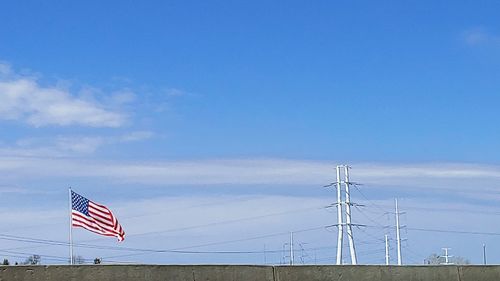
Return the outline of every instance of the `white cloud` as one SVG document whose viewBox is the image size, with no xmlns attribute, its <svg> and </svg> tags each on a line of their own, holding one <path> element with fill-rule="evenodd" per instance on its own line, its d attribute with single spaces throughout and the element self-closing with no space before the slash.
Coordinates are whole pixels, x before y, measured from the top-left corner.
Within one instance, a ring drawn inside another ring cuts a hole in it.
<svg viewBox="0 0 500 281">
<path fill-rule="evenodd" d="M 76 97 L 67 90 L 53 86 L 42 86 L 36 79 L 29 77 L 21 77 L 18 75 L 12 75 L 9 67 L 5 65 L 0 65 L 0 73 L 3 77 L 0 81 L 0 119 L 9 120 L 17 120 L 22 121 L 37 127 L 51 125 L 63 126 L 76 125 L 95 127 L 117 127 L 121 126 L 125 123 L 126 119 L 123 114 L 108 110 L 101 104 L 80 98 Z"/>
<path fill-rule="evenodd" d="M 32 177 L 56 178 L 69 176 L 99 178 L 106 178 L 112 181 L 149 184 L 219 184 L 223 183 L 234 184 L 265 184 L 269 183 L 284 184 L 324 183 L 329 181 L 331 167 L 325 164 L 303 161 L 273 160 L 211 160 L 132 163 L 107 162 L 66 159 L 56 159 L 48 157 L 31 158 L 12 156 L 0 157 L 0 173 L 10 171 L 10 176 L 21 175 Z M 12 174 L 12 168 L 17 172 Z"/>
<path fill-rule="evenodd" d="M 500 167 L 495 166 L 468 164 L 405 164 L 395 165 L 373 164 L 360 164 L 355 169 L 364 177 L 372 181 L 376 181 L 380 178 L 432 178 L 436 179 L 449 178 L 461 179 L 472 178 L 500 178 Z"/>
<path fill-rule="evenodd" d="M 234 186 L 243 185 L 282 185 L 321 186 L 335 180 L 334 163 L 324 161 L 310 161 L 275 159 L 239 159 L 145 162 L 117 162 L 68 159 L 11 157 L 0 157 L 0 174 L 10 178 L 29 179 L 56 179 L 72 177 L 94 179 L 111 183 L 128 183 L 165 186 L 172 185 L 211 185 L 230 184 Z M 351 179 L 367 186 L 388 189 L 399 189 L 404 188 L 418 192 L 452 192 L 457 195 L 480 191 L 491 194 L 498 194 L 500 190 L 500 166 L 460 164 L 425 164 L 401 165 L 367 164 L 353 164 Z"/>
<path fill-rule="evenodd" d="M 333 174 L 332 167 L 326 163 L 303 161 L 279 160 L 270 159 L 250 160 L 231 159 L 229 160 L 210 160 L 188 161 L 179 161 L 148 163 L 122 163 L 115 165 L 104 165 L 107 167 L 101 167 L 101 176 L 133 183 L 156 184 L 237 184 L 317 184 L 328 182 Z"/>
</svg>

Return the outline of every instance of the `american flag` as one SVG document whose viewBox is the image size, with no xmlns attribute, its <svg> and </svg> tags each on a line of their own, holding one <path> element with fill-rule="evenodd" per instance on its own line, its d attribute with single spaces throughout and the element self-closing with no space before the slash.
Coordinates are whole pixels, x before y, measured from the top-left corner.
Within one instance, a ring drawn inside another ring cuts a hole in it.
<svg viewBox="0 0 500 281">
<path fill-rule="evenodd" d="M 123 241 L 125 233 L 122 227 L 118 222 L 118 221 L 111 211 L 106 207 L 91 201 L 88 199 L 72 191 L 71 190 L 72 206 L 72 226 L 77 227 L 81 227 L 96 233 L 107 236 L 113 236 L 118 238 L 118 241 Z"/>
</svg>

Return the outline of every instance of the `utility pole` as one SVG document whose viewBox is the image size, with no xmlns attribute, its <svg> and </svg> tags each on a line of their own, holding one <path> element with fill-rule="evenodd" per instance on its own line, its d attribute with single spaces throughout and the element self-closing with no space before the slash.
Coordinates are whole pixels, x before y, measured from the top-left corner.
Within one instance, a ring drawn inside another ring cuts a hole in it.
<svg viewBox="0 0 500 281">
<path fill-rule="evenodd" d="M 290 232 L 290 265 L 294 265 L 294 255 L 293 242 L 294 244 L 293 236 L 293 232 Z"/>
<path fill-rule="evenodd" d="M 487 245 L 483 244 L 483 264 L 485 265 L 487 264 L 486 255 L 486 246 Z"/>
<path fill-rule="evenodd" d="M 263 256 L 264 254 L 264 265 L 268 264 L 267 263 L 266 250 L 266 245 L 264 242 Z"/>
<path fill-rule="evenodd" d="M 301 264 L 305 265 L 306 263 L 306 258 L 309 256 L 306 252 L 304 248 L 304 244 L 308 244 L 306 243 L 298 243 L 298 244 L 300 248 L 300 260 Z"/>
<path fill-rule="evenodd" d="M 336 264 L 341 266 L 342 262 L 342 258 L 343 238 L 343 228 L 342 207 L 342 202 L 341 177 L 340 170 L 341 166 L 337 166 L 336 168 L 337 178 L 336 187 L 337 185 L 337 216 L 338 236 Z"/>
<path fill-rule="evenodd" d="M 70 255 L 69 259 L 70 265 L 74 265 L 73 243 L 72 224 L 73 224 L 72 213 L 72 190 L 70 186 L 68 190 L 69 194 L 69 247 Z"/>
<path fill-rule="evenodd" d="M 282 246 L 282 257 L 280 263 L 280 265 L 284 265 L 288 262 L 286 262 L 287 257 L 286 252 L 287 252 L 286 248 L 288 244 L 289 243 L 284 243 Z"/>
<path fill-rule="evenodd" d="M 345 172 L 344 179 L 346 197 L 345 201 L 346 209 L 346 220 L 347 234 L 349 242 L 350 252 L 351 258 L 351 262 L 352 266 L 357 264 L 357 260 L 354 241 L 352 227 L 351 211 L 350 192 L 350 184 L 351 184 L 349 180 L 349 166 L 345 165 L 344 168 L 344 174 Z"/>
<path fill-rule="evenodd" d="M 386 233 L 385 238 L 385 259 L 386 265 L 389 265 L 390 264 L 389 247 L 388 239 L 388 235 Z"/>
<path fill-rule="evenodd" d="M 396 198 L 395 200 L 395 207 L 396 225 L 396 229 L 397 247 L 397 251 L 398 265 L 402 265 L 402 260 L 401 245 L 400 226 L 399 215 L 400 215 L 398 207 L 398 202 Z"/>
<path fill-rule="evenodd" d="M 445 265 L 451 265 L 454 263 L 450 263 L 449 260 L 450 257 L 452 257 L 454 256 L 450 256 L 448 253 L 448 251 L 452 248 L 441 248 L 443 249 L 445 254 L 444 255 L 443 257 L 445 258 L 445 262 L 440 264 Z"/>
</svg>

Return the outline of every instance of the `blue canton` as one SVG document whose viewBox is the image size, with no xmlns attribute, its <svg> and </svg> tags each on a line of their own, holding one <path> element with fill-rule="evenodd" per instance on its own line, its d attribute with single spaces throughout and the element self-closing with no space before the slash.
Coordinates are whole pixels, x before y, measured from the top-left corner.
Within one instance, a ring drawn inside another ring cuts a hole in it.
<svg viewBox="0 0 500 281">
<path fill-rule="evenodd" d="M 88 209 L 89 204 L 89 200 L 82 196 L 72 191 L 71 190 L 72 204 L 72 209 L 77 211 L 87 216 L 89 216 Z"/>
</svg>

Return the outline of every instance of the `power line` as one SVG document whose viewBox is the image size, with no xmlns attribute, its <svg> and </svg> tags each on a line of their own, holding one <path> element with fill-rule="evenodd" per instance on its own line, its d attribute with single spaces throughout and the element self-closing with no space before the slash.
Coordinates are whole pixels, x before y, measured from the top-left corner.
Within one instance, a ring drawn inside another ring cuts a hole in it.
<svg viewBox="0 0 500 281">
<path fill-rule="evenodd" d="M 113 256 L 107 258 L 114 258 L 123 257 L 134 256 L 152 253 L 197 253 L 183 250 L 189 249 L 210 246 L 219 245 L 240 242 L 254 240 L 278 236 L 289 235 L 291 232 L 280 232 L 272 234 L 265 235 L 252 237 L 240 239 L 225 241 L 215 242 L 190 246 L 171 249 L 165 250 L 157 250 L 143 249 L 142 253 Z M 321 227 L 316 227 L 304 229 L 294 230 L 293 233 L 300 233 L 304 232 L 317 230 L 326 228 L 326 226 L 319 226 Z M 262 251 L 257 252 L 262 254 Z M 137 251 L 141 251 L 140 249 Z"/>
<path fill-rule="evenodd" d="M 418 228 L 406 227 L 407 230 L 414 231 L 432 232 L 439 233 L 448 233 L 461 234 L 468 235 L 466 234 L 473 235 L 479 235 L 496 236 L 500 236 L 500 232 L 487 232 L 471 231 L 451 230 L 438 229 L 428 228 Z M 376 228 L 380 228 L 380 226 L 370 225 L 366 225 L 366 227 Z M 396 228 L 392 226 L 388 228 Z"/>
<path fill-rule="evenodd" d="M 383 225 L 375 220 L 376 219 L 373 219 L 366 214 L 365 213 L 362 209 L 356 206 L 356 208 L 363 217 L 364 217 L 373 223 L 374 223 L 383 228 L 385 228 L 388 226 Z M 388 213 L 386 213 L 382 216 L 384 216 Z"/>
<path fill-rule="evenodd" d="M 216 205 L 219 206 L 233 203 L 240 202 L 250 201 L 255 199 L 259 197 L 257 196 L 253 196 L 251 197 L 246 197 L 239 199 L 235 199 L 233 198 L 229 200 L 220 201 L 214 202 L 210 202 L 201 204 L 197 204 L 188 206 L 174 208 L 170 208 L 168 209 L 155 212 L 150 212 L 137 215 L 124 217 L 124 221 L 131 219 L 158 214 L 161 214 L 167 212 L 172 212 L 179 211 L 187 209 Z"/>
<path fill-rule="evenodd" d="M 157 214 L 161 214 L 167 212 L 173 212 L 182 210 L 207 206 L 218 205 L 216 206 L 224 205 L 237 202 L 241 202 L 254 200 L 258 196 L 253 196 L 249 197 L 245 197 L 240 199 L 235 199 L 233 198 L 230 200 L 211 202 L 186 206 L 174 208 L 170 208 L 168 209 L 155 212 L 150 212 L 132 216 L 125 216 L 121 217 L 121 221 L 127 221 L 127 220 L 145 216 L 148 216 Z M 62 222 L 55 223 L 51 223 L 31 225 L 29 226 L 10 227 L 6 230 L 2 230 L 2 232 L 10 232 L 14 230 L 26 229 L 33 228 L 37 228 L 45 226 L 51 226 L 55 225 L 62 224 Z"/>
<path fill-rule="evenodd" d="M 189 246 L 163 250 L 148 249 L 124 247 L 108 246 L 97 245 L 81 243 L 74 243 L 75 247 L 95 249 L 101 249 L 123 251 L 147 252 L 160 253 L 164 252 L 177 253 L 219 253 L 223 254 L 240 253 L 262 253 L 262 251 L 185 251 L 185 249 L 189 249 L 209 246 L 240 242 L 253 240 L 284 235 L 290 232 L 280 232 L 276 233 L 239 239 L 208 243 Z M 0 234 L 0 239 L 4 240 L 29 243 L 57 246 L 69 246 L 68 242 L 54 240 L 33 238 L 27 237 L 3 234 Z M 295 230 L 294 233 L 299 233 L 323 229 L 327 226 L 315 227 Z M 3 249 L 2 251 L 10 251 L 7 249 Z M 265 252 L 271 252 L 270 250 Z"/>
<path fill-rule="evenodd" d="M 154 253 L 202 254 L 262 254 L 262 251 L 189 251 L 188 249 L 232 243 L 253 240 L 282 235 L 289 234 L 289 231 L 253 237 L 208 243 L 178 248 L 158 250 L 150 249 L 105 246 L 81 243 L 75 244 L 76 247 L 94 249 L 118 251 L 127 251 L 136 253 L 124 255 L 107 257 L 109 258 L 140 255 Z M 213 226 L 263 218 L 307 211 L 325 209 L 325 207 L 312 207 L 262 215 L 241 218 L 190 226 L 159 231 L 134 234 L 129 236 L 138 236 L 180 231 Z M 32 238 L 5 234 L 0 234 L 0 239 L 9 241 L 13 241 L 43 245 L 38 247 L 51 246 L 68 246 L 67 242 L 53 240 Z M 447 233 L 465 235 L 475 235 L 500 236 L 500 232 L 490 232 L 472 231 L 452 230 L 429 228 L 414 228 L 408 227 L 406 230 L 439 233 Z M 369 220 L 377 225 L 367 225 L 368 227 L 385 229 L 394 227 L 381 225 L 377 220 L 372 218 L 360 209 L 356 207 L 359 212 Z M 446 209 L 419 207 L 410 207 L 406 209 L 454 211 L 452 209 Z M 21 252 L 11 251 L 19 248 L 8 249 L 0 250 L 2 252 L 13 254 L 28 254 Z M 43 255 L 43 257 L 62 260 L 67 261 L 67 258 L 47 255 Z M 302 232 L 325 228 L 325 226 L 294 231 L 295 232 Z M 364 230 L 360 230 L 367 235 L 375 239 L 370 241 L 383 241 Z M 498 212 L 490 212 L 474 211 L 477 213 L 484 213 L 500 215 Z M 269 253 L 278 253 L 283 250 L 265 250 Z M 324 247 L 312 248 L 306 250 L 318 250 L 326 248 Z M 372 205 L 382 210 L 380 206 L 372 203 Z M 364 241 L 357 244 L 371 244 Z M 360 191 L 356 184 L 352 183 L 358 191 Z M 364 194 L 363 195 L 367 201 L 371 202 Z M 101 239 L 86 240 L 88 241 L 103 240 Z M 414 251 L 411 255 L 418 256 Z M 358 253 L 368 254 L 362 251 Z M 210 204 L 201 204 L 201 206 Z"/>
<path fill-rule="evenodd" d="M 409 207 L 405 206 L 405 209 L 410 210 L 434 211 L 448 212 L 469 213 L 485 214 L 494 215 L 500 215 L 500 211 L 490 211 L 472 210 L 468 210 L 453 208 L 447 208 L 427 207 Z M 377 205 L 381 207 L 385 207 L 389 208 L 391 206 L 387 205 Z"/>
<path fill-rule="evenodd" d="M 500 233 L 496 232 L 487 232 L 469 231 L 449 230 L 435 229 L 417 228 L 413 228 L 407 227 L 408 230 L 415 231 L 431 232 L 442 233 L 447 233 L 462 234 L 479 235 L 496 236 L 500 236 Z"/>
<path fill-rule="evenodd" d="M 140 233 L 127 235 L 127 237 L 134 237 L 148 235 L 161 234 L 194 229 L 219 225 L 235 223 L 244 221 L 253 220 L 270 217 L 303 212 L 315 210 L 321 210 L 327 207 L 313 207 L 291 210 L 287 211 L 268 214 L 264 215 L 254 216 L 236 219 L 222 221 L 209 223 L 205 224 L 195 225 L 185 227 L 169 229 L 165 230 L 149 232 Z M 94 241 L 101 240 L 104 238 L 97 238 L 99 239 L 86 240 L 89 241 Z"/>
<path fill-rule="evenodd" d="M 325 209 L 327 207 L 321 206 L 323 207 L 312 207 L 292 210 L 281 212 L 268 214 L 237 219 L 216 222 L 205 224 L 195 225 L 179 228 L 170 229 L 162 231 L 150 232 L 135 234 L 127 235 L 128 237 L 133 236 L 137 236 L 157 234 L 181 231 L 212 226 L 226 224 L 235 223 L 243 221 L 251 220 L 269 217 L 283 215 L 308 211 Z M 3 234 L 0 235 L 0 239 L 8 240 L 24 242 L 20 240 L 13 240 L 13 238 L 22 239 L 24 238 L 22 237 Z M 64 242 L 51 240 L 45 240 L 51 243 L 39 243 L 43 246 L 31 247 L 32 248 L 39 248 L 44 247 L 43 245 L 54 245 L 52 243 L 66 243 L 65 246 L 68 243 Z M 101 241 L 105 238 L 95 238 L 97 239 L 84 240 L 83 242 Z M 25 239 L 30 239 L 29 237 Z M 3 236 L 5 238 L 1 238 Z"/>
<path fill-rule="evenodd" d="M 377 204 L 376 204 L 363 193 L 359 187 L 360 184 L 353 184 L 353 185 L 357 191 L 361 194 L 361 196 L 373 206 L 378 209 L 382 211 L 384 214 L 387 213 L 387 210 L 384 210 L 382 206 Z"/>
</svg>

